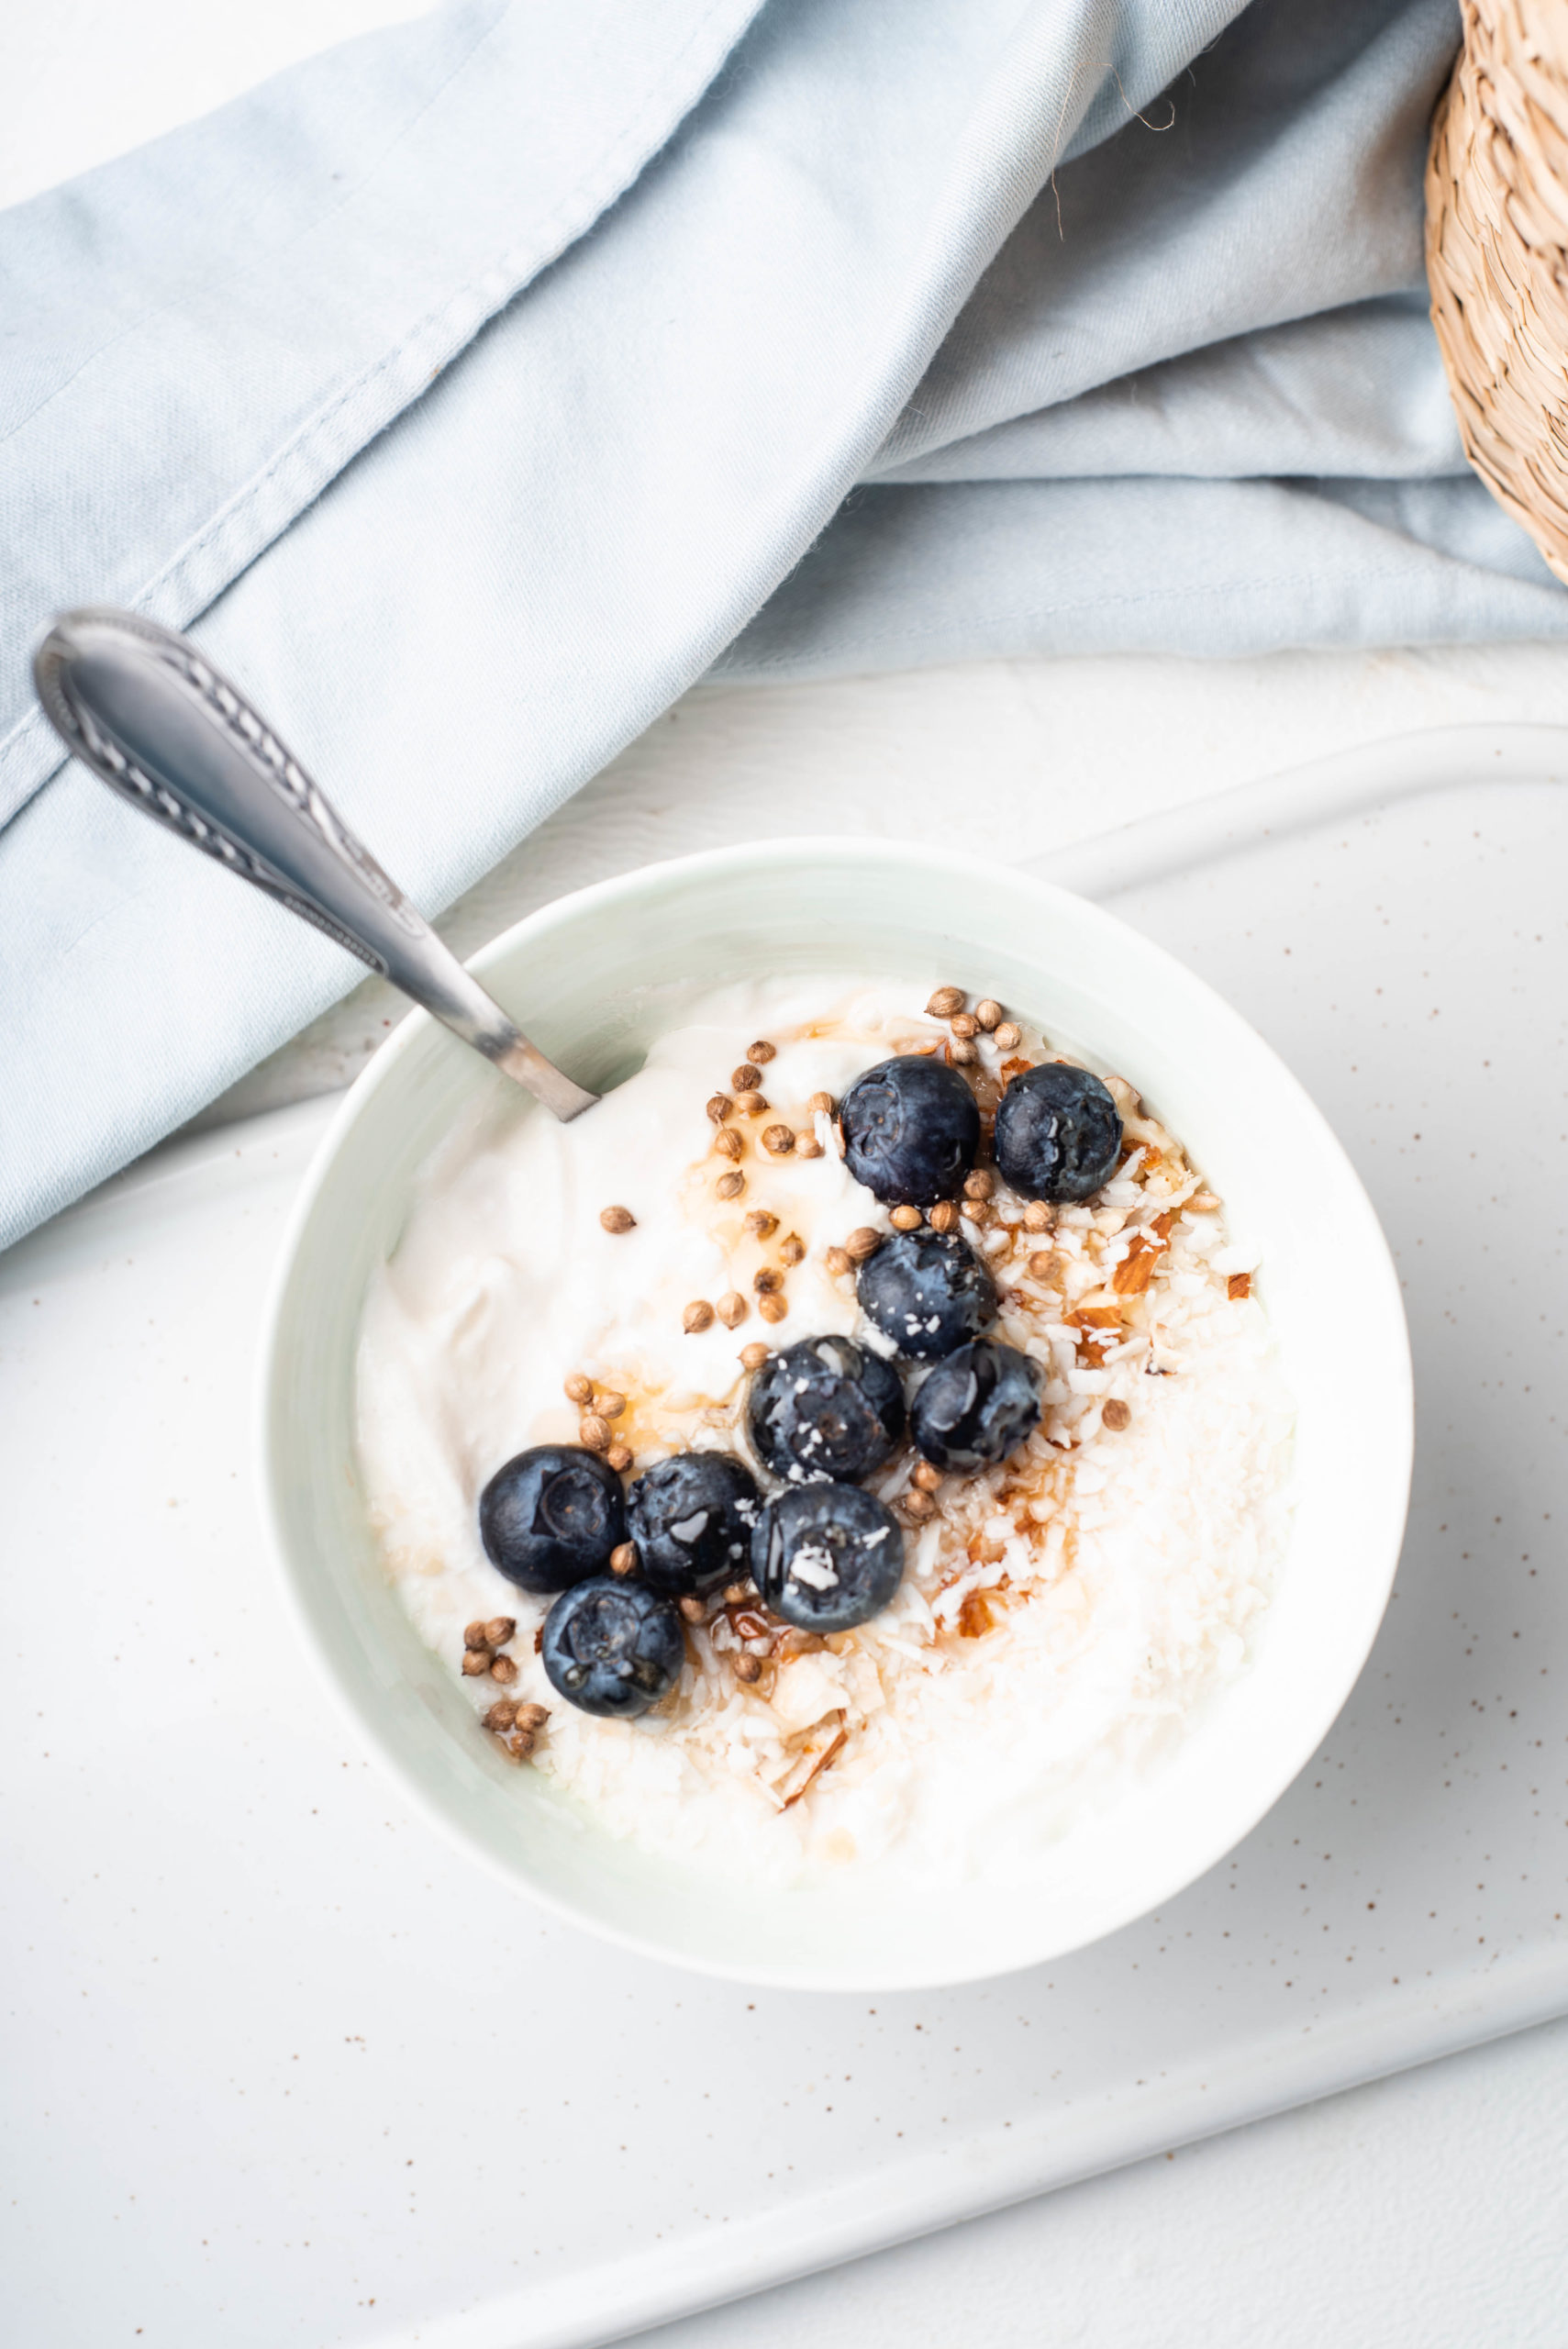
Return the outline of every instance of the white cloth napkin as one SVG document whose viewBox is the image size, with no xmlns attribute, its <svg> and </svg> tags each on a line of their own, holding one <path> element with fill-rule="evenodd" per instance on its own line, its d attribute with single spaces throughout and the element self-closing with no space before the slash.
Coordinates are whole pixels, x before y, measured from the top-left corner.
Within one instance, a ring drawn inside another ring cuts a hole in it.
<svg viewBox="0 0 1568 2349">
<path fill-rule="evenodd" d="M 301 65 L 209 118 L 0 217 L 0 1239 L 10 1238 L 149 1145 L 354 982 L 357 965 L 60 764 L 29 696 L 28 646 L 53 609 L 81 600 L 126 602 L 194 631 L 241 681 L 412 895 L 439 909 L 700 676 L 795 675 L 995 652 L 1134 647 L 1226 654 L 1279 645 L 1564 633 L 1568 598 L 1463 467 L 1421 294 L 1420 173 L 1427 123 L 1459 35 L 1443 0 L 467 0 Z"/>
</svg>

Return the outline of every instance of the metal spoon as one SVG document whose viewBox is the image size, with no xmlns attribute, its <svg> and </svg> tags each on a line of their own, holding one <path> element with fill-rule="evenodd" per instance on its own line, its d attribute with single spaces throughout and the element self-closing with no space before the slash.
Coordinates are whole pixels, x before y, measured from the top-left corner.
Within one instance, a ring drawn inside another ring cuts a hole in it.
<svg viewBox="0 0 1568 2349">
<path fill-rule="evenodd" d="M 189 640 L 131 612 L 88 607 L 57 617 L 34 653 L 34 677 L 41 707 L 71 751 L 113 789 L 349 950 L 459 1035 L 565 1122 L 600 1097 L 574 1084 L 536 1048 L 450 951 L 335 813 L 320 791 L 240 694 Z"/>
</svg>

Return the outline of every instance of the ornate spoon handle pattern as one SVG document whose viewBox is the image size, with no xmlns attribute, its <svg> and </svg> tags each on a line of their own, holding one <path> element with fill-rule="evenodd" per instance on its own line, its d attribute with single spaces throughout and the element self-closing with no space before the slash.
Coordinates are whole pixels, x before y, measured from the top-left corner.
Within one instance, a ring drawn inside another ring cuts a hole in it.
<svg viewBox="0 0 1568 2349">
<path fill-rule="evenodd" d="M 574 1084 L 536 1048 L 450 951 L 336 813 L 318 787 L 239 691 L 188 640 L 137 615 L 107 607 L 86 607 L 58 617 L 35 652 L 34 676 L 41 706 L 70 751 L 114 790 L 350 952 L 436 1017 L 565 1122 L 599 1097 Z"/>
</svg>

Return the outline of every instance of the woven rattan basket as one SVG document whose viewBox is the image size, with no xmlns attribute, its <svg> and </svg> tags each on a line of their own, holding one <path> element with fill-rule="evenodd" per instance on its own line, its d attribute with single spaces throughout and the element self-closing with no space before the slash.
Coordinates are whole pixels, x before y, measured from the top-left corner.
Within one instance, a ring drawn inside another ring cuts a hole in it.
<svg viewBox="0 0 1568 2349">
<path fill-rule="evenodd" d="M 1556 575 L 1568 584 L 1568 0 L 1462 0 L 1465 46 L 1435 117 L 1427 176 L 1427 249 L 1432 314 L 1468 457 L 1500 503 L 1531 535 Z"/>
</svg>

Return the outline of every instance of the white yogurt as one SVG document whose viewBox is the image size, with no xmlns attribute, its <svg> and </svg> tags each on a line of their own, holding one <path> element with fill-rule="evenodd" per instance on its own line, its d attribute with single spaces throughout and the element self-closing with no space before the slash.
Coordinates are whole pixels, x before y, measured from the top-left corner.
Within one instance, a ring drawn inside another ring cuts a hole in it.
<svg viewBox="0 0 1568 2349">
<path fill-rule="evenodd" d="M 908 1537 L 906 1579 L 892 1608 L 840 1644 L 771 1667 L 762 1691 L 738 1683 L 728 1625 L 691 1634 L 694 1659 L 672 1704 L 631 1724 L 595 1720 L 564 1705 L 546 1682 L 531 1637 L 549 1603 L 517 1591 L 485 1560 L 475 1523 L 479 1491 L 503 1462 L 531 1444 L 576 1441 L 580 1416 L 562 1382 L 578 1372 L 628 1398 L 613 1428 L 641 1466 L 691 1445 L 739 1449 L 743 1346 L 830 1333 L 869 1336 L 849 1281 L 826 1271 L 824 1250 L 885 1215 L 840 1163 L 828 1119 L 807 1109 L 900 1046 L 945 1032 L 918 1010 L 940 974 L 919 987 L 845 979 L 758 983 L 692 998 L 636 1076 L 568 1127 L 505 1099 L 450 1139 L 426 1172 L 395 1254 L 371 1285 L 358 1359 L 360 1458 L 388 1567 L 421 1634 L 459 1673 L 466 1622 L 515 1615 L 520 1679 L 505 1692 L 551 1709 L 536 1761 L 616 1832 L 684 1857 L 774 1880 L 873 1857 L 945 1881 L 1025 1867 L 1085 1806 L 1113 1799 L 1218 1682 L 1241 1667 L 1282 1542 L 1289 1416 L 1259 1304 L 1225 1295 L 1238 1258 L 1217 1215 L 1178 1215 L 1147 1296 L 1100 1360 L 1062 1317 L 1078 1296 L 1099 1293 L 1128 1247 L 1151 1244 L 1155 1211 L 1191 1195 L 1198 1180 L 1174 1152 L 1143 1188 L 1138 1162 L 1089 1209 L 1062 1219 L 1056 1287 L 1031 1278 L 1016 1201 L 1003 1208 L 1001 1336 L 1034 1353 L 1047 1372 L 1047 1420 L 1026 1459 L 943 1492 L 943 1518 Z M 746 1137 L 743 1194 L 724 1201 L 707 1097 L 724 1091 L 754 1037 L 777 1046 L 761 1074 L 769 1111 L 726 1120 Z M 751 1284 L 794 1234 L 806 1254 L 784 1267 L 785 1319 L 763 1323 Z M 821 1157 L 769 1156 L 761 1132 L 780 1121 L 824 1142 Z M 747 1319 L 686 1332 L 686 1308 L 740 1293 Z M 1131 1426 L 1113 1434 L 1101 1415 L 1108 1399 L 1131 1398 Z M 613 1235 L 599 1221 L 606 1206 L 628 1208 L 636 1227 Z M 890 1500 L 907 1487 L 907 1458 L 875 1486 Z M 745 1228 L 758 1208 L 779 1219 L 765 1241 Z M 500 1693 L 491 1681 L 464 1681 L 480 1710 Z M 971 1240 L 997 1248 L 997 1225 Z"/>
</svg>

